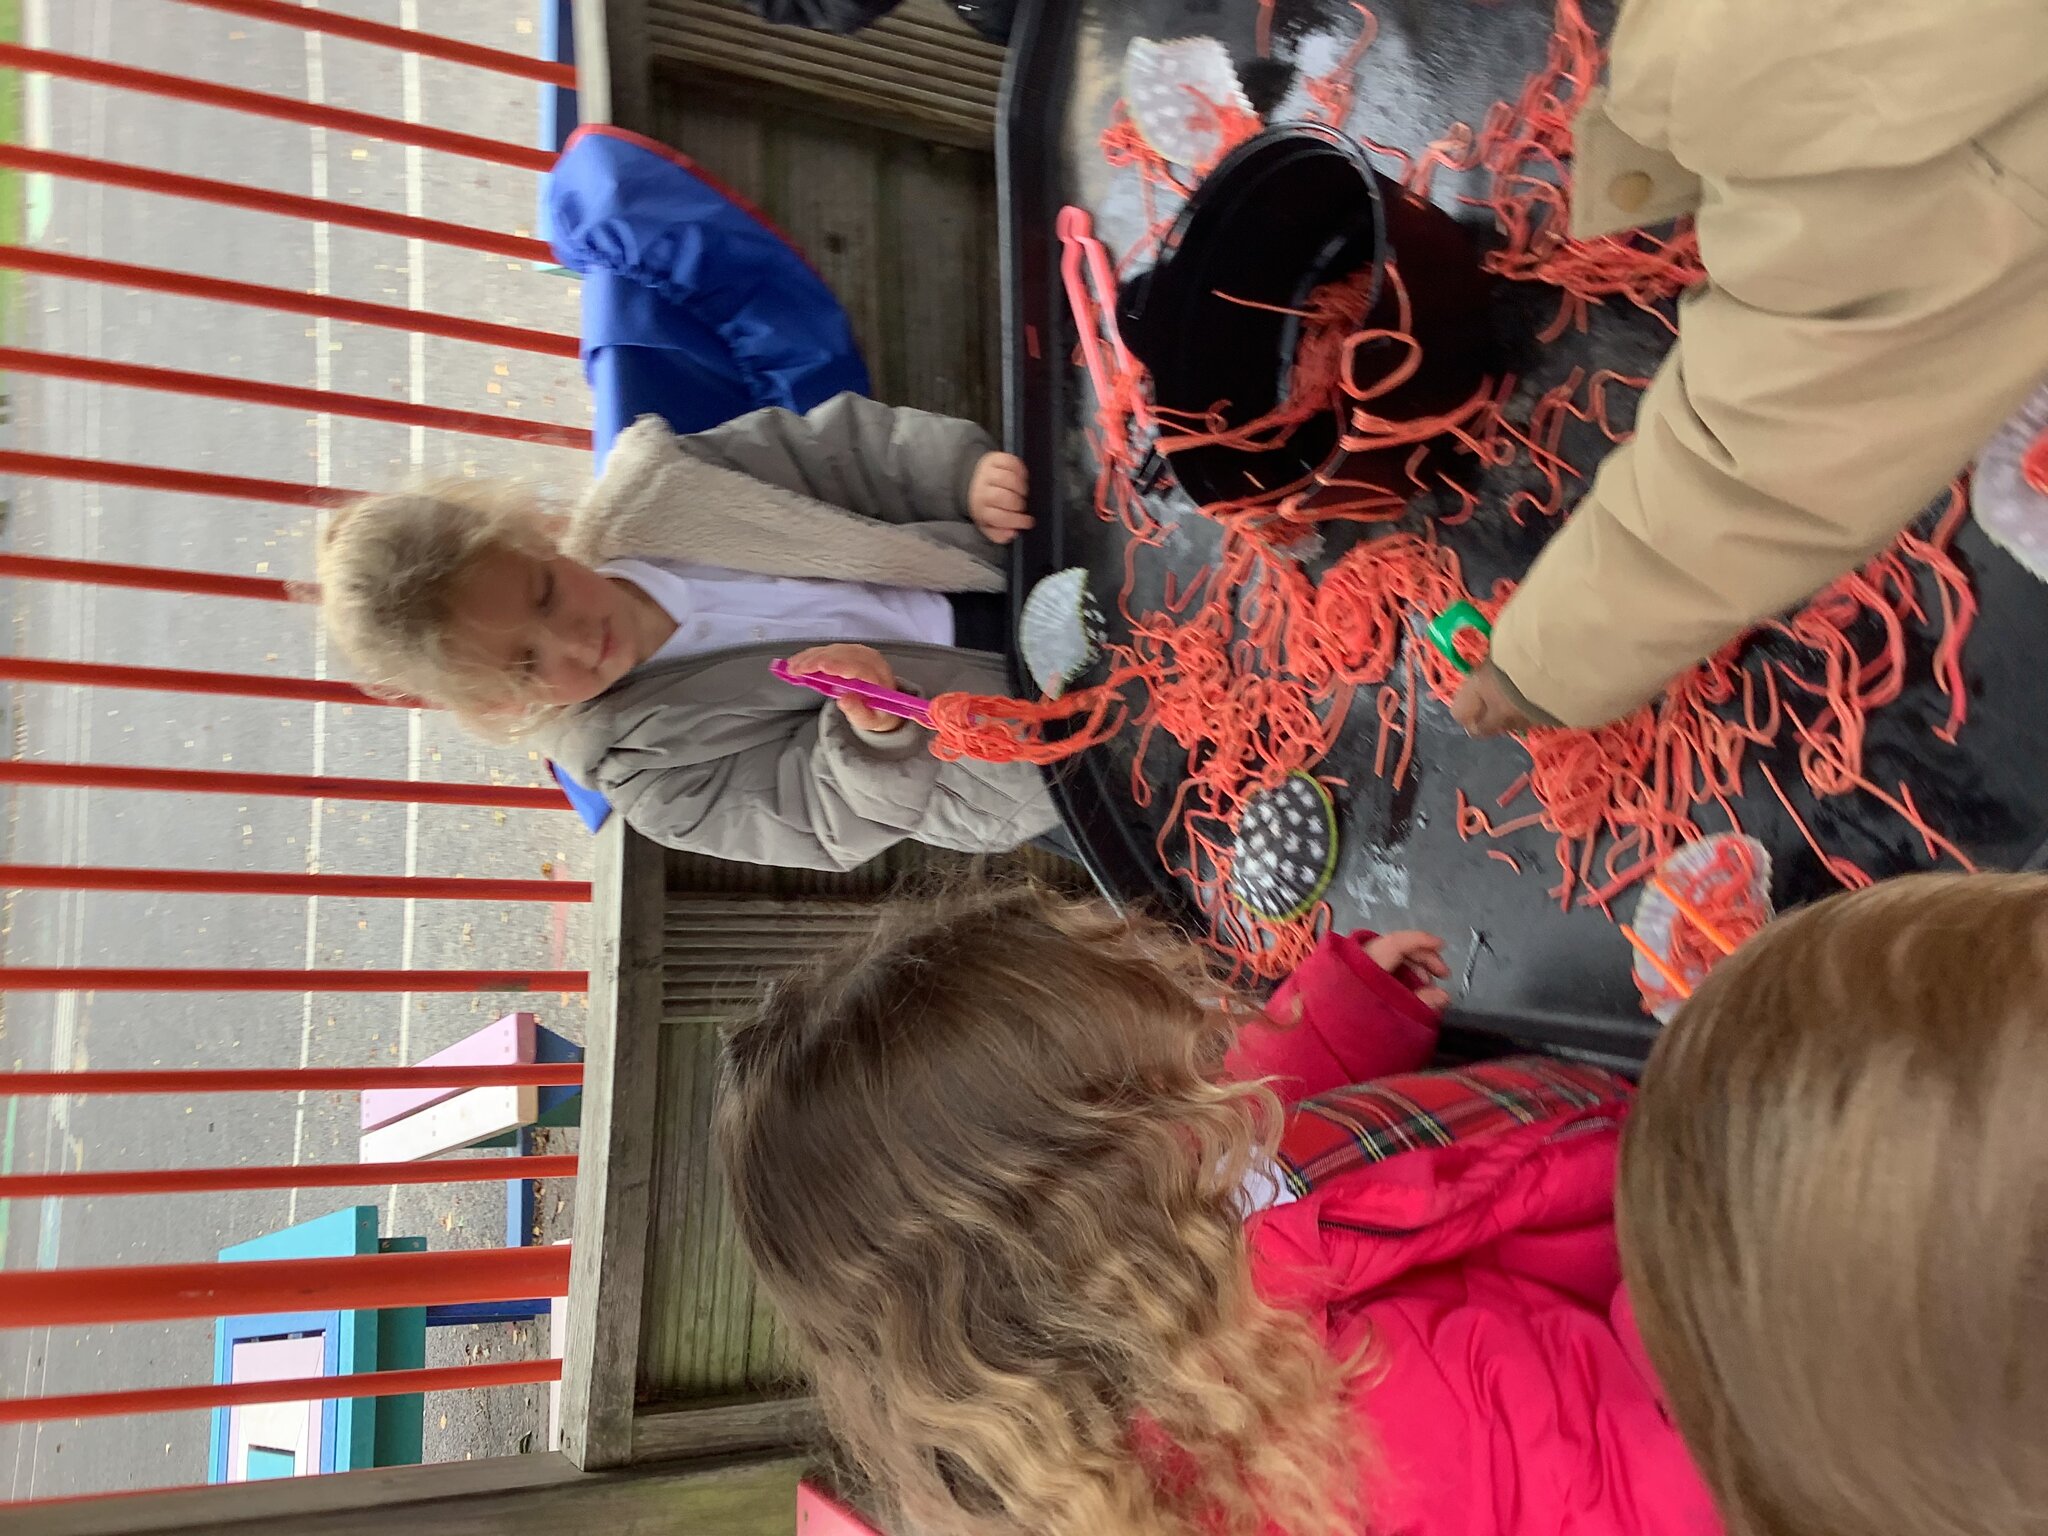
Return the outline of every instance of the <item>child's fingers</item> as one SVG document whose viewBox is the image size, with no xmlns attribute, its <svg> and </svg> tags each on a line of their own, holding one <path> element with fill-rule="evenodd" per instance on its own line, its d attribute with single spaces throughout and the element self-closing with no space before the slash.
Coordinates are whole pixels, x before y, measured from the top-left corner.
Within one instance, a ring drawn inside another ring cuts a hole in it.
<svg viewBox="0 0 2048 1536">
<path fill-rule="evenodd" d="M 796 672 L 824 672 L 885 688 L 895 688 L 896 680 L 887 659 L 871 647 L 847 642 L 809 648 L 789 658 L 789 667 Z M 901 717 L 876 710 L 856 699 L 845 697 L 833 702 L 849 722 L 857 728 L 876 734 L 892 733 L 904 723 Z"/>
<path fill-rule="evenodd" d="M 894 674 L 886 659 L 871 647 L 855 644 L 841 643 L 813 647 L 789 658 L 789 667 L 796 672 L 826 672 L 883 687 L 895 687 Z"/>
<path fill-rule="evenodd" d="M 1433 934 L 1419 932 L 1407 936 L 1409 943 L 1406 955 L 1408 962 L 1438 976 L 1447 975 L 1449 968 L 1442 955 L 1443 939 Z"/>
<path fill-rule="evenodd" d="M 1444 988 L 1433 986 L 1425 986 L 1416 990 L 1417 999 L 1427 1008 L 1434 1012 L 1440 1012 L 1449 1005 L 1449 994 Z"/>
<path fill-rule="evenodd" d="M 875 734 L 887 734 L 899 728 L 905 723 L 901 717 L 878 711 L 861 702 L 848 698 L 837 700 L 838 706 L 849 722 L 858 729 Z"/>
<path fill-rule="evenodd" d="M 1418 929 L 1383 934 L 1366 945 L 1367 955 L 1389 973 L 1396 973 L 1405 966 L 1411 966 L 1428 975 L 1448 976 L 1448 966 L 1441 956 L 1442 938 Z"/>
<path fill-rule="evenodd" d="M 986 538 L 997 545 L 1005 545 L 1013 541 L 1018 534 L 1035 526 L 1035 520 L 1020 509 L 1014 510 L 978 506 L 972 514 L 975 525 Z"/>
</svg>

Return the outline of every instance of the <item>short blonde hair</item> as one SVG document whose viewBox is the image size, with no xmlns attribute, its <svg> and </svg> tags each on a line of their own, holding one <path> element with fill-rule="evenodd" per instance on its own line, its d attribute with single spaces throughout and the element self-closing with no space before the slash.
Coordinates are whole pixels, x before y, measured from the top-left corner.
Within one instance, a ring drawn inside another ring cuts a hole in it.
<svg viewBox="0 0 2048 1536">
<path fill-rule="evenodd" d="M 1644 1341 L 1683 1432 L 1734 1536 L 2037 1536 L 2048 1529 L 2048 1014 L 2048 876 L 1917 876 L 1831 899 L 1774 922 L 1712 975 L 1666 1030 L 1651 1059 L 1621 1149 L 1619 1226 L 1625 1270 Z"/>
<path fill-rule="evenodd" d="M 522 700 L 518 681 L 466 651 L 449 618 L 461 578 L 486 554 L 510 549 L 543 560 L 556 555 L 559 520 L 534 488 L 516 480 L 449 477 L 407 490 L 365 497 L 336 511 L 323 537 L 318 556 L 319 605 L 330 637 L 350 660 L 362 687 L 383 696 L 416 697 L 454 712 L 489 735 L 512 735 L 535 722 L 515 710 Z"/>
</svg>

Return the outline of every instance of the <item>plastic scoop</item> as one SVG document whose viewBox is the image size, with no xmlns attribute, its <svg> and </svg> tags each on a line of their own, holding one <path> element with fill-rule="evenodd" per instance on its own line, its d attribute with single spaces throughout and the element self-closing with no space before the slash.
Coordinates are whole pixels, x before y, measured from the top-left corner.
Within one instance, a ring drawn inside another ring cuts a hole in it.
<svg viewBox="0 0 2048 1536">
<path fill-rule="evenodd" d="M 776 659 L 770 663 L 770 673 L 781 681 L 812 690 L 832 699 L 851 697 L 879 712 L 897 716 L 929 728 L 932 724 L 929 702 L 907 693 L 824 671 L 796 672 L 785 659 Z"/>
<path fill-rule="evenodd" d="M 1471 673 L 1472 665 L 1459 654 L 1455 643 L 1459 634 L 1472 630 L 1490 639 L 1492 631 L 1490 623 L 1472 603 L 1462 601 L 1453 605 L 1431 621 L 1425 629 L 1425 635 L 1431 645 L 1461 673 Z"/>
</svg>

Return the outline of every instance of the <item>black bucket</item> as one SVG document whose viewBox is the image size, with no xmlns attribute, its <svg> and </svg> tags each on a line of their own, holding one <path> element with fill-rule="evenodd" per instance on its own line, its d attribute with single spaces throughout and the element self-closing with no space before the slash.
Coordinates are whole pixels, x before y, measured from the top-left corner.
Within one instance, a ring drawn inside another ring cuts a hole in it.
<svg viewBox="0 0 2048 1536">
<path fill-rule="evenodd" d="M 1125 339 L 1150 372 L 1155 400 L 1165 411 L 1198 415 L 1218 406 L 1230 427 L 1254 421 L 1285 399 L 1300 335 L 1299 311 L 1316 288 L 1371 269 L 1370 307 L 1361 328 L 1393 324 L 1399 309 L 1385 266 L 1397 257 L 1422 358 L 1414 376 L 1372 403 L 1375 413 L 1398 422 L 1448 411 L 1472 396 L 1485 372 L 1487 283 L 1470 237 L 1451 215 L 1411 197 L 1373 168 L 1359 145 L 1325 126 L 1298 123 L 1269 129 L 1238 147 L 1195 189 L 1165 243 L 1167 253 L 1152 271 L 1132 284 L 1121 306 Z M 1236 499 L 1299 481 L 1339 459 L 1336 413 L 1325 413 L 1298 427 L 1283 446 L 1257 451 L 1218 446 L 1189 447 L 1170 456 L 1175 477 L 1198 505 Z M 1344 464 L 1345 478 L 1378 479 L 1392 489 L 1406 484 L 1403 452 L 1370 466 L 1357 455 Z M 1405 349 L 1390 343 L 1383 348 L 1389 370 L 1405 357 Z M 1369 376 L 1373 355 L 1362 348 L 1357 372 Z"/>
</svg>

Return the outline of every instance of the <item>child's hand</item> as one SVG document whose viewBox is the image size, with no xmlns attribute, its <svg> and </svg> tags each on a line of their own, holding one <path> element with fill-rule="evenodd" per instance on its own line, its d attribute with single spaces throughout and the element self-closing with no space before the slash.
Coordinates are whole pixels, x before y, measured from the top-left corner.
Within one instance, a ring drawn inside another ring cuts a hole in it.
<svg viewBox="0 0 2048 1536">
<path fill-rule="evenodd" d="M 1453 716 L 1472 738 L 1483 738 L 1527 731 L 1535 724 L 1522 710 L 1505 685 L 1500 673 L 1490 663 L 1481 666 L 1466 679 L 1452 702 Z"/>
<path fill-rule="evenodd" d="M 984 455 L 973 472 L 968 493 L 968 513 L 974 525 L 992 542 L 1004 545 L 1014 540 L 1018 533 L 1034 527 L 1034 519 L 1027 514 L 1028 473 L 1022 460 L 1012 454 L 997 452 Z"/>
<path fill-rule="evenodd" d="M 1441 953 L 1444 941 L 1438 936 L 1420 931 L 1402 931 L 1382 935 L 1365 945 L 1365 954 L 1390 975 L 1414 991 L 1422 1004 L 1433 1011 L 1441 1011 L 1449 1002 L 1448 991 L 1434 982 L 1449 976 L 1449 968 Z"/>
<path fill-rule="evenodd" d="M 888 660 L 870 646 L 848 643 L 837 643 L 811 648 L 789 658 L 790 670 L 797 672 L 825 672 L 886 688 L 896 689 L 896 681 Z M 843 697 L 833 701 L 853 726 L 873 734 L 885 734 L 895 731 L 906 723 L 902 717 L 881 712 L 852 697 Z"/>
</svg>

